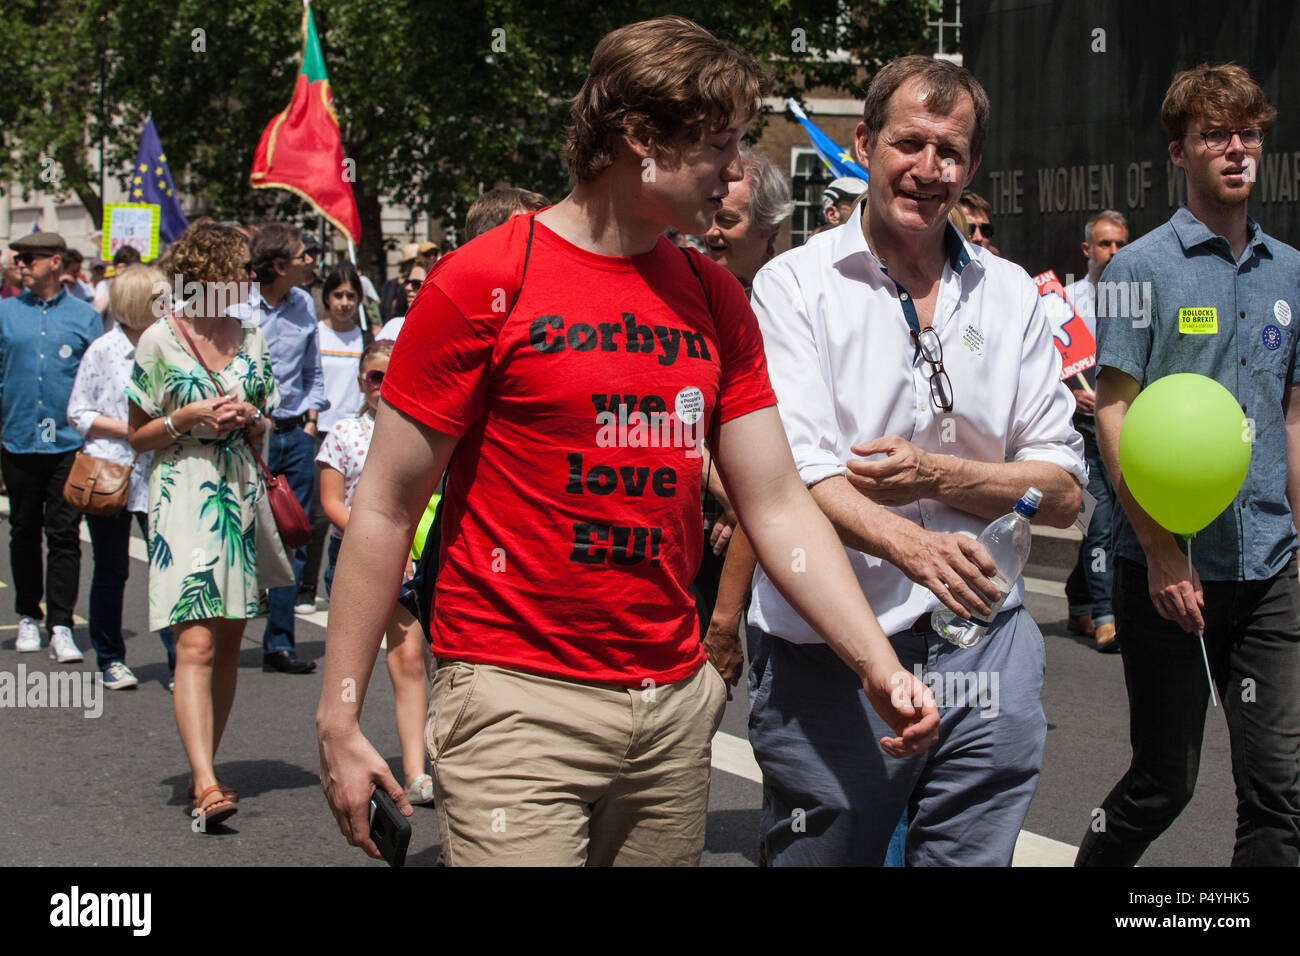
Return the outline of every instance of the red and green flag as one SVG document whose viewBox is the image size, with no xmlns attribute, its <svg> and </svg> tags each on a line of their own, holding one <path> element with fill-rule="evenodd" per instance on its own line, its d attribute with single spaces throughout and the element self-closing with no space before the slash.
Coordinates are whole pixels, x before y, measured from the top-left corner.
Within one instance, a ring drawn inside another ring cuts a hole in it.
<svg viewBox="0 0 1300 956">
<path fill-rule="evenodd" d="M 304 2 L 302 63 L 290 105 L 274 118 L 264 130 L 255 155 L 250 179 L 254 188 L 278 188 L 290 190 L 308 201 L 355 245 L 360 239 L 360 220 L 350 180 L 345 169 L 341 137 L 322 50 L 310 6 Z"/>
</svg>

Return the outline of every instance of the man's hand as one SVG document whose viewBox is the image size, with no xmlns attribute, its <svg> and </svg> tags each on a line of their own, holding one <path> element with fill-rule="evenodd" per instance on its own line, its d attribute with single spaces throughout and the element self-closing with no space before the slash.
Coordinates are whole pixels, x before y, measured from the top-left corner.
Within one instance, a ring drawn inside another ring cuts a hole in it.
<svg viewBox="0 0 1300 956">
<path fill-rule="evenodd" d="M 1076 401 L 1076 410 L 1082 413 L 1093 414 L 1095 411 L 1095 393 L 1085 390 L 1071 387 L 1071 391 Z"/>
<path fill-rule="evenodd" d="M 715 519 L 711 532 L 710 543 L 715 555 L 723 555 L 734 532 L 735 525 L 734 516 L 732 521 L 728 524 L 725 514 Z"/>
<path fill-rule="evenodd" d="M 1205 605 L 1202 584 L 1193 566 L 1189 578 L 1187 557 L 1178 549 L 1171 536 L 1166 535 L 1168 544 L 1160 547 L 1153 558 L 1148 555 L 1148 580 L 1150 597 L 1158 613 L 1163 617 L 1176 623 L 1188 633 L 1197 634 L 1203 632 L 1204 624 L 1200 608 Z"/>
<path fill-rule="evenodd" d="M 991 580 L 997 571 L 996 565 L 983 545 L 964 534 L 934 532 L 909 524 L 909 528 L 891 541 L 885 558 L 913 581 L 926 587 L 948 608 L 965 619 L 972 611 L 983 616 L 992 612 L 990 603 L 1000 598 L 1000 590 Z"/>
<path fill-rule="evenodd" d="M 896 656 L 889 654 L 890 660 L 883 660 L 870 668 L 862 685 L 869 701 L 878 714 L 899 736 L 880 738 L 881 749 L 891 757 L 902 758 L 922 752 L 937 743 L 939 719 L 935 698 L 930 688 L 911 673 L 903 669 Z"/>
<path fill-rule="evenodd" d="M 370 837 L 369 802 L 374 789 L 381 789 L 388 793 L 402 814 L 409 817 L 414 813 L 403 787 L 397 783 L 387 764 L 358 728 L 339 735 L 326 733 L 318 727 L 321 784 L 331 810 L 341 831 L 351 845 L 359 847 L 369 856 L 382 860 L 382 854 Z"/>
<path fill-rule="evenodd" d="M 937 475 L 929 455 L 907 440 L 893 434 L 852 446 L 852 453 L 863 457 L 884 453 L 887 457 L 881 460 L 865 461 L 860 458 L 847 460 L 848 480 L 862 494 L 878 504 L 889 506 L 905 505 L 923 498 L 937 497 Z"/>
<path fill-rule="evenodd" d="M 743 672 L 744 660 L 743 651 L 739 635 L 739 618 L 732 620 L 723 620 L 715 612 L 702 643 L 709 663 L 716 669 L 727 685 L 727 700 L 733 699 L 731 689 L 737 685 Z"/>
</svg>

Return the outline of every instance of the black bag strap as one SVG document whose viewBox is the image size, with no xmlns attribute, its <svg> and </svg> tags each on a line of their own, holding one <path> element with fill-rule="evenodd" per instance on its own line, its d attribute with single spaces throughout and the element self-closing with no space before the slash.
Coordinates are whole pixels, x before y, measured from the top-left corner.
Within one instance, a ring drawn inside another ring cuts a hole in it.
<svg viewBox="0 0 1300 956">
<path fill-rule="evenodd" d="M 423 631 L 426 642 L 432 645 L 432 606 L 440 564 L 443 512 L 449 489 L 448 479 L 455 457 L 454 451 L 442 478 L 442 495 L 435 507 L 434 518 L 427 535 L 420 557 L 416 563 L 410 588 L 405 588 L 400 598 L 401 603 L 418 621 Z M 503 320 L 503 324 L 511 316 L 521 294 L 531 255 L 534 234 L 535 214 L 530 216 L 524 259 L 519 282 Z"/>
</svg>

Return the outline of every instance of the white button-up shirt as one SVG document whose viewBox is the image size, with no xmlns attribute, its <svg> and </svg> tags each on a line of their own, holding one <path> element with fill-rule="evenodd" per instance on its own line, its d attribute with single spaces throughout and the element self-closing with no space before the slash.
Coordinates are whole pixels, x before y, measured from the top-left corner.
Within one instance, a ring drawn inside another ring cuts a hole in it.
<svg viewBox="0 0 1300 956">
<path fill-rule="evenodd" d="M 129 412 L 125 389 L 133 369 L 134 347 L 120 326 L 115 324 L 109 332 L 91 343 L 81 360 L 68 404 L 67 415 L 69 422 L 84 439 L 98 414 L 127 423 Z M 85 441 L 82 451 L 91 456 L 128 466 L 135 462 L 130 479 L 126 511 L 148 513 L 148 472 L 153 452 L 143 454 L 137 459 L 127 440 L 93 436 Z"/>
<path fill-rule="evenodd" d="M 965 241 L 950 225 L 946 239 L 949 257 L 941 278 L 932 323 L 943 347 L 943 363 L 952 384 L 953 412 L 941 413 L 930 400 L 931 367 L 920 357 L 911 337 L 907 313 L 916 314 L 907 292 L 898 286 L 869 248 L 862 232 L 860 206 L 849 222 L 775 258 L 760 270 L 754 281 L 752 303 L 762 329 L 771 381 L 798 470 L 807 485 L 845 472 L 852 445 L 894 433 L 925 451 L 990 462 L 1040 460 L 1061 466 L 1083 486 L 1087 481 L 1082 439 L 1071 425 L 1074 398 L 1060 380 L 1061 359 L 1034 283 L 1023 269 Z M 886 635 L 899 632 L 941 604 L 933 594 L 882 559 L 845 548 L 860 584 Z M 757 571 L 748 624 L 796 643 L 820 643 L 821 639 L 780 594 L 760 566 Z M 889 509 L 931 531 L 980 533 L 989 521 L 931 498 Z M 1010 610 L 1023 602 L 1023 582 L 1019 580 L 1003 607 Z"/>
</svg>

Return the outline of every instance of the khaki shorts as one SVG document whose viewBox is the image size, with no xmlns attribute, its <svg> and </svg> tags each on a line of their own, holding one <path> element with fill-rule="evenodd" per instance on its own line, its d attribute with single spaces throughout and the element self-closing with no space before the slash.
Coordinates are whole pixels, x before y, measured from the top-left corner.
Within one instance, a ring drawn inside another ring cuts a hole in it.
<svg viewBox="0 0 1300 956">
<path fill-rule="evenodd" d="M 726 706 L 726 684 L 707 662 L 693 676 L 671 684 L 631 689 L 565 680 L 489 665 L 444 660 L 434 678 L 425 738 L 432 762 L 443 858 L 447 865 L 612 865 L 697 866 L 704 846 L 712 741 Z"/>
</svg>

